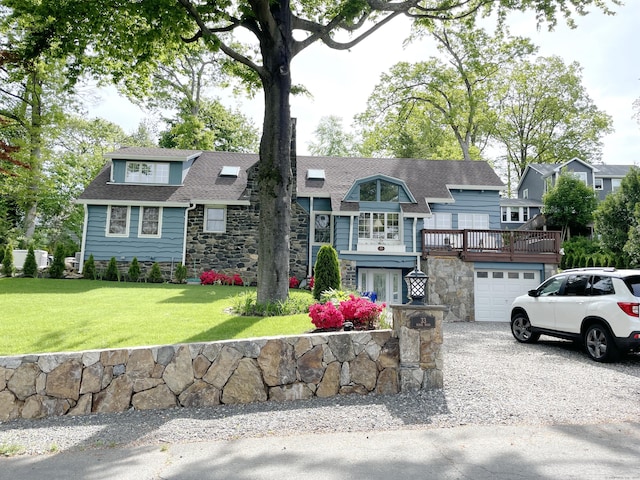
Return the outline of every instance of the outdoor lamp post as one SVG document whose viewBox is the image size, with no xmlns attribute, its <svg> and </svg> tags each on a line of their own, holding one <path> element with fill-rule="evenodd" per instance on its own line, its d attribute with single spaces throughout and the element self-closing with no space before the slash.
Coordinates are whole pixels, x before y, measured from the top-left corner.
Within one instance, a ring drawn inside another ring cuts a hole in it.
<svg viewBox="0 0 640 480">
<path fill-rule="evenodd" d="M 418 265 L 416 265 L 413 271 L 412 271 L 404 277 L 408 290 L 408 296 L 411 300 L 410 305 L 424 305 L 423 300 L 426 295 L 426 288 L 428 280 L 428 276 L 419 269 Z"/>
</svg>

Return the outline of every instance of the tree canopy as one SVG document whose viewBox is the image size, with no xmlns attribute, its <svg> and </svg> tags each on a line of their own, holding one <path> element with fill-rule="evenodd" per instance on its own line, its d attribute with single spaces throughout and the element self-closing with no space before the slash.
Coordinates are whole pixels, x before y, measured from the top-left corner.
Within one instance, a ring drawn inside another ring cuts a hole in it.
<svg viewBox="0 0 640 480">
<path fill-rule="evenodd" d="M 558 178 L 555 186 L 548 191 L 543 197 L 543 212 L 546 217 L 547 225 L 552 228 L 561 228 L 563 241 L 571 238 L 571 233 L 585 233 L 593 218 L 593 213 L 597 206 L 597 200 L 595 191 L 570 172 L 562 172 Z"/>
<path fill-rule="evenodd" d="M 299 0 L 253 0 L 233 2 L 211 2 L 203 0 L 157 0 L 153 2 L 132 2 L 128 0 L 4 0 L 8 21 L 24 32 L 15 48 L 21 58 L 36 59 L 45 54 L 62 58 L 68 62 L 71 81 L 88 69 L 95 75 L 119 82 L 133 72 L 146 78 L 156 68 L 160 56 L 175 55 L 182 44 L 200 41 L 211 51 L 221 51 L 259 78 L 264 93 L 265 113 L 260 147 L 259 182 L 260 218 L 258 256 L 258 303 L 285 299 L 288 293 L 289 242 L 293 183 L 290 158 L 291 124 L 290 104 L 292 59 L 310 45 L 319 41 L 331 48 L 349 49 L 401 14 L 434 22 L 496 12 L 500 18 L 512 9 L 533 11 L 539 21 L 554 25 L 561 16 L 570 22 L 574 15 L 584 15 L 591 6 L 607 11 L 618 0 L 467 0 L 463 1 L 435 0 L 389 2 L 377 0 Z M 241 49 L 234 47 L 235 30 L 244 30 L 255 42 Z M 341 31 L 351 35 L 343 42 L 338 35 Z"/>
</svg>

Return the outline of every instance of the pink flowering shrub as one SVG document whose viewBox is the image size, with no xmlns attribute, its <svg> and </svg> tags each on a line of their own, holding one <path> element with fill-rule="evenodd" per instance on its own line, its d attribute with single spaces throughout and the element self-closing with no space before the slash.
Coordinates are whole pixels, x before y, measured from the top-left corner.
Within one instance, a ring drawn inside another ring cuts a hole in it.
<svg viewBox="0 0 640 480">
<path fill-rule="evenodd" d="M 315 303 L 309 307 L 309 315 L 313 324 L 319 329 L 332 328 L 341 328 L 345 321 L 351 321 L 356 329 L 373 329 L 376 321 L 387 304 L 377 304 L 371 301 L 366 297 L 357 297 L 350 293 L 348 300 L 340 302 L 337 308 L 332 302 L 320 303 Z"/>
<path fill-rule="evenodd" d="M 341 328 L 344 323 L 344 318 L 342 314 L 331 301 L 324 304 L 316 303 L 309 306 L 309 316 L 311 317 L 311 321 L 318 329 L 337 328 Z"/>
<path fill-rule="evenodd" d="M 298 288 L 300 282 L 298 280 L 295 276 L 294 277 L 290 277 L 289 282 L 289 288 L 292 289 Z"/>
<path fill-rule="evenodd" d="M 200 276 L 200 283 L 203 285 L 211 285 L 215 284 L 230 285 L 235 285 L 239 286 L 243 285 L 243 281 L 241 277 L 237 274 L 231 276 L 213 271 L 212 269 L 208 271 L 204 271 Z"/>
</svg>

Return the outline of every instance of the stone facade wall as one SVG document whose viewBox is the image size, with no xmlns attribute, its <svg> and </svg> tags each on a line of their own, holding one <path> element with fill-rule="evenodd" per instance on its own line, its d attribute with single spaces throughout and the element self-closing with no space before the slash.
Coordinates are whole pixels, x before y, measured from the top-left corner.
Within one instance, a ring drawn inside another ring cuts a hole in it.
<svg viewBox="0 0 640 480">
<path fill-rule="evenodd" d="M 80 415 L 94 413 L 179 407 L 197 407 L 273 400 L 278 401 L 351 394 L 391 394 L 399 392 L 399 341 L 389 329 L 380 331 L 320 333 L 278 338 L 271 338 L 69 353 L 0 357 L 0 422 L 16 418 L 35 418 L 56 415 Z"/>
<path fill-rule="evenodd" d="M 341 277 L 342 289 L 347 290 L 357 290 L 357 280 L 356 265 L 356 261 L 340 259 L 339 261 L 340 265 Z"/>
<path fill-rule="evenodd" d="M 226 233 L 204 232 L 204 205 L 197 205 L 194 210 L 189 211 L 187 229 L 186 264 L 190 277 L 198 277 L 204 270 L 212 270 L 229 275 L 239 274 L 247 285 L 255 285 L 257 281 L 259 209 L 259 203 L 255 165 L 248 172 L 247 190 L 250 202 L 250 206 L 227 206 Z M 302 279 L 307 276 L 309 225 L 309 215 L 295 200 L 292 204 L 290 246 L 290 275 Z"/>
<path fill-rule="evenodd" d="M 425 303 L 448 306 L 448 310 L 445 315 L 444 321 L 448 322 L 465 321 L 475 321 L 474 276 L 474 264 L 470 262 L 465 262 L 456 257 L 446 256 L 439 257 L 431 256 L 426 260 L 421 260 L 421 270 L 429 276 L 427 298 Z"/>
</svg>

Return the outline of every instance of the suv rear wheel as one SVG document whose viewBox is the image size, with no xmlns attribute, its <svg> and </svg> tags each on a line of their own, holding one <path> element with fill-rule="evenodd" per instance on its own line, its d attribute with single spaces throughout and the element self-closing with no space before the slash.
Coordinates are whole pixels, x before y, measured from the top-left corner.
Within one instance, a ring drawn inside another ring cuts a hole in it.
<svg viewBox="0 0 640 480">
<path fill-rule="evenodd" d="M 539 339 L 540 335 L 539 333 L 533 333 L 531 324 L 528 317 L 525 313 L 519 312 L 514 315 L 511 320 L 511 330 L 513 335 L 518 342 L 525 343 L 534 343 Z"/>
<path fill-rule="evenodd" d="M 608 329 L 603 324 L 596 324 L 589 326 L 585 333 L 584 340 L 584 344 L 588 355 L 594 360 L 600 362 L 609 362 L 616 361 L 619 357 L 619 352 Z"/>
</svg>

